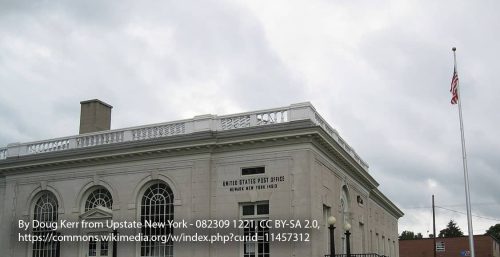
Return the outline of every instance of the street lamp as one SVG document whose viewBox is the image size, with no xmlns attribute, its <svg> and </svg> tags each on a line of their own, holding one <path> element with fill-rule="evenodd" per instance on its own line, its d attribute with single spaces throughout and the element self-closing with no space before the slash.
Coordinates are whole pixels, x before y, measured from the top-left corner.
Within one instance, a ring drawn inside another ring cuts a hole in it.
<svg viewBox="0 0 500 257">
<path fill-rule="evenodd" d="M 334 232 L 335 226 L 334 225 L 336 221 L 336 218 L 333 216 L 329 216 L 331 217 L 328 217 L 327 221 L 329 225 L 330 237 L 330 257 L 335 257 L 335 249 L 334 236 Z"/>
<path fill-rule="evenodd" d="M 112 252 L 113 257 L 117 257 L 117 242 L 118 240 L 116 238 L 118 235 L 117 229 L 114 229 L 113 232 L 113 237 L 114 237 L 112 242 L 113 242 L 112 248 L 113 250 L 113 254 Z"/>
<path fill-rule="evenodd" d="M 350 224 L 346 222 L 344 228 L 346 232 L 345 231 L 346 239 L 346 255 L 347 257 L 351 257 L 350 248 L 350 237 L 351 233 L 350 232 L 351 226 Z"/>
</svg>

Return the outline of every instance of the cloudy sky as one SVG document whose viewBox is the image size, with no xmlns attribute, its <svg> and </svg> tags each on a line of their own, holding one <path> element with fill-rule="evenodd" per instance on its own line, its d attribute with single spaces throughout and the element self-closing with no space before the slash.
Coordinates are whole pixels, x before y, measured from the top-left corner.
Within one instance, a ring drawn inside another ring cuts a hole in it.
<svg viewBox="0 0 500 257">
<path fill-rule="evenodd" d="M 500 114 L 497 103 L 500 92 L 496 77 L 500 67 L 497 46 L 500 39 L 500 3 L 496 1 L 371 0 L 349 1 L 345 0 L 273 1 L 256 0 L 216 1 L 98 1 L 12 1 L 0 0 L 0 146 L 15 142 L 24 142 L 78 134 L 80 100 L 98 98 L 114 106 L 112 128 L 118 128 L 179 119 L 207 113 L 226 114 L 287 105 L 309 100 L 370 165 L 370 173 L 381 183 L 381 190 L 406 213 L 400 221 L 400 230 L 410 230 L 425 234 L 432 233 L 431 195 L 436 194 L 438 232 L 451 219 L 455 219 L 463 231 L 467 232 L 458 114 L 457 107 L 450 104 L 449 86 L 453 68 L 452 45 L 457 47 L 469 165 L 475 233 L 483 233 L 490 226 L 500 222 Z"/>
</svg>

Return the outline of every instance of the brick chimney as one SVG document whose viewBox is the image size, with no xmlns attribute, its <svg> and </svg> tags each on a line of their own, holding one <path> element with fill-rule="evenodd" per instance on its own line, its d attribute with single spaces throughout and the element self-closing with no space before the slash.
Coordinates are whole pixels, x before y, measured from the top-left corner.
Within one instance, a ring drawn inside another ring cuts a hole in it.
<svg viewBox="0 0 500 257">
<path fill-rule="evenodd" d="M 111 118 L 111 109 L 114 108 L 110 105 L 97 99 L 88 100 L 80 102 L 81 106 L 80 126 L 79 133 L 81 134 L 100 131 L 110 130 Z"/>
</svg>

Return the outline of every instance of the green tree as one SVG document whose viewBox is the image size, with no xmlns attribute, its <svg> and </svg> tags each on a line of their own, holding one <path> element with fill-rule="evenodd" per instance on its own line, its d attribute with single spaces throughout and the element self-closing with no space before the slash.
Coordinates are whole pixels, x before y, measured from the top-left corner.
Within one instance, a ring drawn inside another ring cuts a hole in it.
<svg viewBox="0 0 500 257">
<path fill-rule="evenodd" d="M 455 237 L 462 236 L 464 235 L 460 228 L 457 225 L 453 220 L 450 220 L 450 221 L 445 229 L 441 230 L 438 236 L 439 237 Z"/>
<path fill-rule="evenodd" d="M 493 226 L 492 226 L 486 231 L 486 235 L 490 235 L 494 237 L 499 240 L 500 240 L 500 223 L 498 224 L 497 224 Z"/>
<path fill-rule="evenodd" d="M 399 240 L 403 240 L 418 239 L 423 238 L 422 234 L 421 233 L 415 234 L 414 232 L 405 230 L 406 231 L 403 231 L 399 237 Z"/>
</svg>

